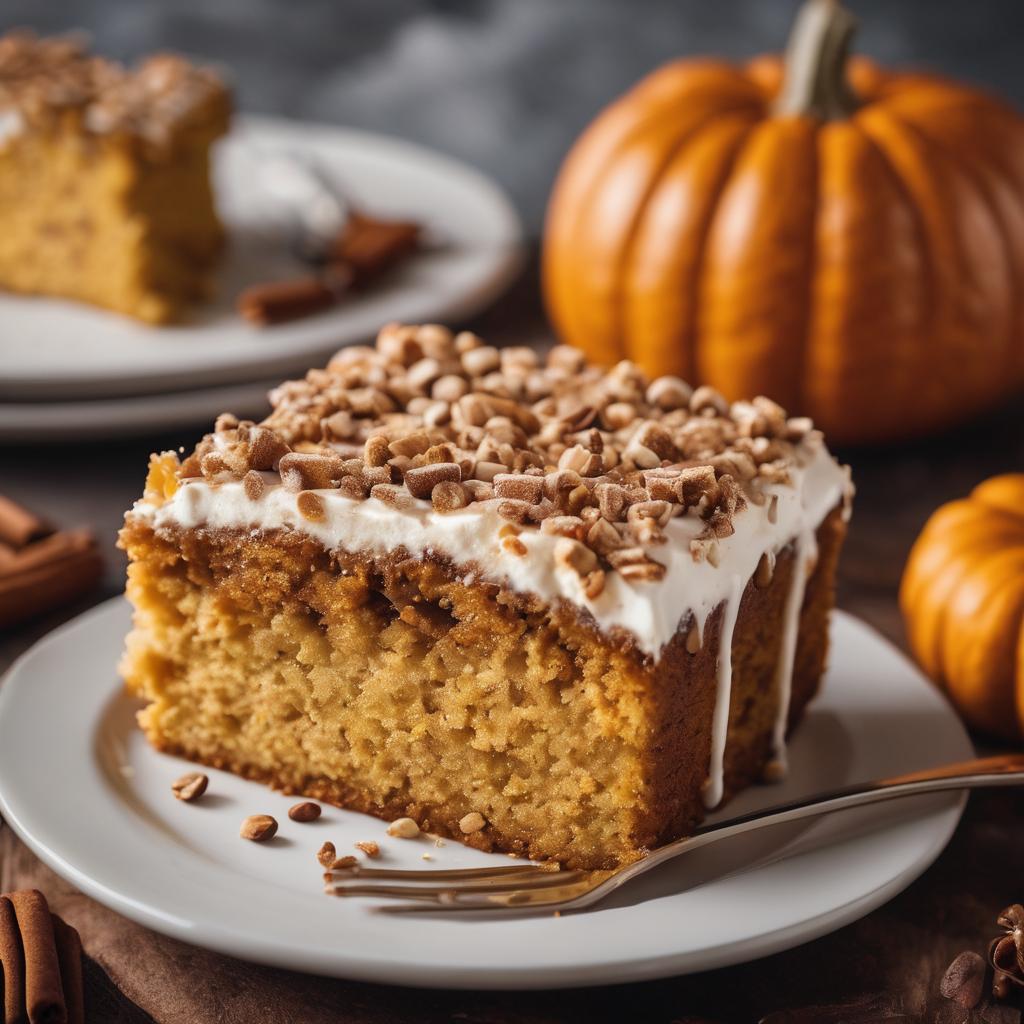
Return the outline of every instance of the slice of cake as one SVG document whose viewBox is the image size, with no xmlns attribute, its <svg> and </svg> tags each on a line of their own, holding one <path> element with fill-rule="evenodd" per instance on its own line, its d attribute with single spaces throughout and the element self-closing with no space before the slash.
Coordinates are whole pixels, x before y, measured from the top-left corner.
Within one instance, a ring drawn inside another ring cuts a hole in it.
<svg viewBox="0 0 1024 1024">
<path fill-rule="evenodd" d="M 708 808 L 784 764 L 786 735 L 816 690 L 823 671 L 835 565 L 844 533 L 850 482 L 808 420 L 792 419 L 767 398 L 728 405 L 716 391 L 667 377 L 648 383 L 628 361 L 606 373 L 585 365 L 580 352 L 559 346 L 543 361 L 529 348 L 492 349 L 470 333 L 391 325 L 368 347 L 343 349 L 328 366 L 275 390 L 272 414 L 258 426 L 226 415 L 182 463 L 172 452 L 153 457 L 144 497 L 128 512 L 121 540 L 131 559 L 127 592 L 136 610 L 122 670 L 130 688 L 148 702 L 140 723 L 154 746 L 295 792 L 390 819 L 411 815 L 421 827 L 474 845 L 587 867 L 613 865 L 693 829 Z"/>
<path fill-rule="evenodd" d="M 213 73 L 172 55 L 153 56 L 132 71 L 87 53 L 76 38 L 41 39 L 20 31 L 0 38 L 0 247 L 0 288 L 23 293 L 65 297 L 102 306 L 148 322 L 161 323 L 177 318 L 187 304 L 209 292 L 211 271 L 223 245 L 223 231 L 215 211 L 209 176 L 209 145 L 227 130 L 230 102 L 226 89 Z"/>
</svg>

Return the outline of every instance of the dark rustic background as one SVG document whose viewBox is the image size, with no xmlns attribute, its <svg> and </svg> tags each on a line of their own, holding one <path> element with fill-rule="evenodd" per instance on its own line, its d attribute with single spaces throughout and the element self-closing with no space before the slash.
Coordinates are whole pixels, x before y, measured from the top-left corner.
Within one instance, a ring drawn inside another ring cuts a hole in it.
<svg viewBox="0 0 1024 1024">
<path fill-rule="evenodd" d="M 128 61 L 155 49 L 170 48 L 222 64 L 231 72 L 241 109 L 323 120 L 401 135 L 464 158 L 494 175 L 511 192 L 531 229 L 538 230 L 553 174 L 572 140 L 602 106 L 659 63 L 683 54 L 717 54 L 740 58 L 783 47 L 797 0 L 159 0 L 4 0 L 0 5 L 0 29 L 29 24 L 42 32 L 87 28 L 100 52 Z M 846 0 L 861 22 L 858 49 L 880 60 L 934 68 L 999 90 L 1024 107 L 1024 71 L 1021 64 L 1024 6 L 1019 0 Z"/>
</svg>

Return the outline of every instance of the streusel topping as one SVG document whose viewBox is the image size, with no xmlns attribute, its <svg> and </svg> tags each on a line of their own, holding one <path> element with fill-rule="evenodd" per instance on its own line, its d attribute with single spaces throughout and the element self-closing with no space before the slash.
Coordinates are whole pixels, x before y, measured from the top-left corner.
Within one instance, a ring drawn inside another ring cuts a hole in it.
<svg viewBox="0 0 1024 1024">
<path fill-rule="evenodd" d="M 587 365 L 579 351 L 559 345 L 543 360 L 530 348 L 493 349 L 472 333 L 453 334 L 444 327 L 390 324 L 381 331 L 375 346 L 342 349 L 327 366 L 280 386 L 270 395 L 274 411 L 259 425 L 224 414 L 177 471 L 179 479 L 204 478 L 210 485 L 239 479 L 253 502 L 263 494 L 265 472 L 277 473 L 284 489 L 295 493 L 300 513 L 314 523 L 324 512 L 315 491 L 334 490 L 353 500 L 372 498 L 397 508 L 428 504 L 441 514 L 488 502 L 506 523 L 501 545 L 512 553 L 527 551 L 518 537 L 530 529 L 565 539 L 554 546 L 554 559 L 578 572 L 590 597 L 601 593 L 608 570 L 632 581 L 659 580 L 666 570 L 657 553 L 672 517 L 693 516 L 702 526 L 691 546 L 693 559 L 715 562 L 718 541 L 734 533 L 733 517 L 748 504 L 763 507 L 770 523 L 777 498 L 769 489 L 790 484 L 790 471 L 805 464 L 822 439 L 807 418 L 791 418 L 769 398 L 729 403 L 716 391 L 667 376 L 650 381 L 627 360 L 607 371 Z"/>
<path fill-rule="evenodd" d="M 79 114 L 83 129 L 96 135 L 119 134 L 130 136 L 158 149 L 170 144 L 176 134 L 185 127 L 211 119 L 224 120 L 228 111 L 228 93 L 221 79 L 210 69 L 193 65 L 182 57 L 163 53 L 148 58 L 135 69 L 89 54 L 80 36 L 40 38 L 30 31 L 15 31 L 0 38 L 0 110 L 19 115 L 27 124 L 48 126 L 67 114 Z"/>
</svg>

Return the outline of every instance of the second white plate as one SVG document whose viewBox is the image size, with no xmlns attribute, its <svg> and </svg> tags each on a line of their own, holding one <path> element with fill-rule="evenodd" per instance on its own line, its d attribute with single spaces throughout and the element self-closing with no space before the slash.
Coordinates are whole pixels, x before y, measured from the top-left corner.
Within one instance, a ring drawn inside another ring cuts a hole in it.
<svg viewBox="0 0 1024 1024">
<path fill-rule="evenodd" d="M 0 812 L 39 857 L 78 888 L 129 918 L 185 941 L 258 962 L 305 971 L 381 982 L 438 987 L 542 988 L 632 981 L 715 968 L 795 946 L 848 923 L 889 899 L 919 875 L 943 849 L 959 819 L 964 799 L 953 794 L 907 800 L 816 821 L 807 827 L 752 836 L 666 864 L 587 912 L 508 920 L 376 915 L 369 901 L 325 897 L 314 852 L 328 838 L 344 853 L 358 840 L 378 839 L 388 866 L 445 867 L 509 861 L 449 843 L 438 849 L 427 836 L 414 841 L 387 838 L 381 821 L 328 807 L 318 823 L 301 825 L 287 820 L 291 799 L 225 773 L 210 770 L 209 792 L 196 804 L 177 803 L 168 788 L 187 763 L 152 751 L 134 724 L 134 705 L 117 682 L 116 666 L 129 620 L 128 605 L 117 597 L 48 636 L 17 663 L 0 689 Z M 725 817 L 827 788 L 970 757 L 972 746 L 951 709 L 911 664 L 869 628 L 847 615 L 834 617 L 832 662 L 827 681 L 792 743 L 790 778 L 782 785 L 749 789 L 725 809 Z M 238 839 L 239 823 L 251 813 L 270 813 L 281 822 L 280 836 L 261 846 Z"/>
<path fill-rule="evenodd" d="M 218 199 L 229 236 L 228 254 L 219 279 L 219 299 L 196 310 L 191 323 L 155 328 L 92 307 L 58 300 L 0 294 L 0 399 L 19 401 L 132 395 L 284 376 L 317 365 L 343 344 L 368 341 L 386 321 L 455 322 L 483 308 L 507 286 L 521 264 L 521 227 L 516 213 L 500 188 L 481 173 L 453 159 L 406 142 L 344 128 L 243 116 L 216 151 L 215 172 Z M 258 184 L 257 168 L 264 154 L 288 153 L 312 161 L 371 214 L 419 220 L 446 242 L 442 249 L 417 256 L 372 290 L 317 316 L 260 330 L 249 325 L 234 313 L 234 296 L 247 285 L 305 272 L 288 253 L 288 239 L 281 237 L 280 210 Z"/>
</svg>

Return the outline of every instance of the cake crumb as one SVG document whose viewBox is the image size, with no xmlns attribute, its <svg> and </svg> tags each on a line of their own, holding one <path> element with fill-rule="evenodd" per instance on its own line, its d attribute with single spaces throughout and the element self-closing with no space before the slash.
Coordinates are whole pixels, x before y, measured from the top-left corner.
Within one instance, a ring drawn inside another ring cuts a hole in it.
<svg viewBox="0 0 1024 1024">
<path fill-rule="evenodd" d="M 459 826 L 463 834 L 471 834 L 479 831 L 483 829 L 486 823 L 484 817 L 478 812 L 474 811 L 467 814 L 460 819 Z"/>
<path fill-rule="evenodd" d="M 380 848 L 378 843 L 374 841 L 359 841 L 354 844 L 355 848 L 361 851 L 369 858 L 377 858 L 380 854 Z"/>
<path fill-rule="evenodd" d="M 322 844 L 317 854 L 317 861 L 324 867 L 330 867 L 336 859 L 336 847 L 332 842 L 328 841 Z"/>
<path fill-rule="evenodd" d="M 420 833 L 419 825 L 410 817 L 404 817 L 396 820 L 389 825 L 387 829 L 387 834 L 393 837 L 407 839 L 411 839 L 417 837 Z"/>
</svg>

